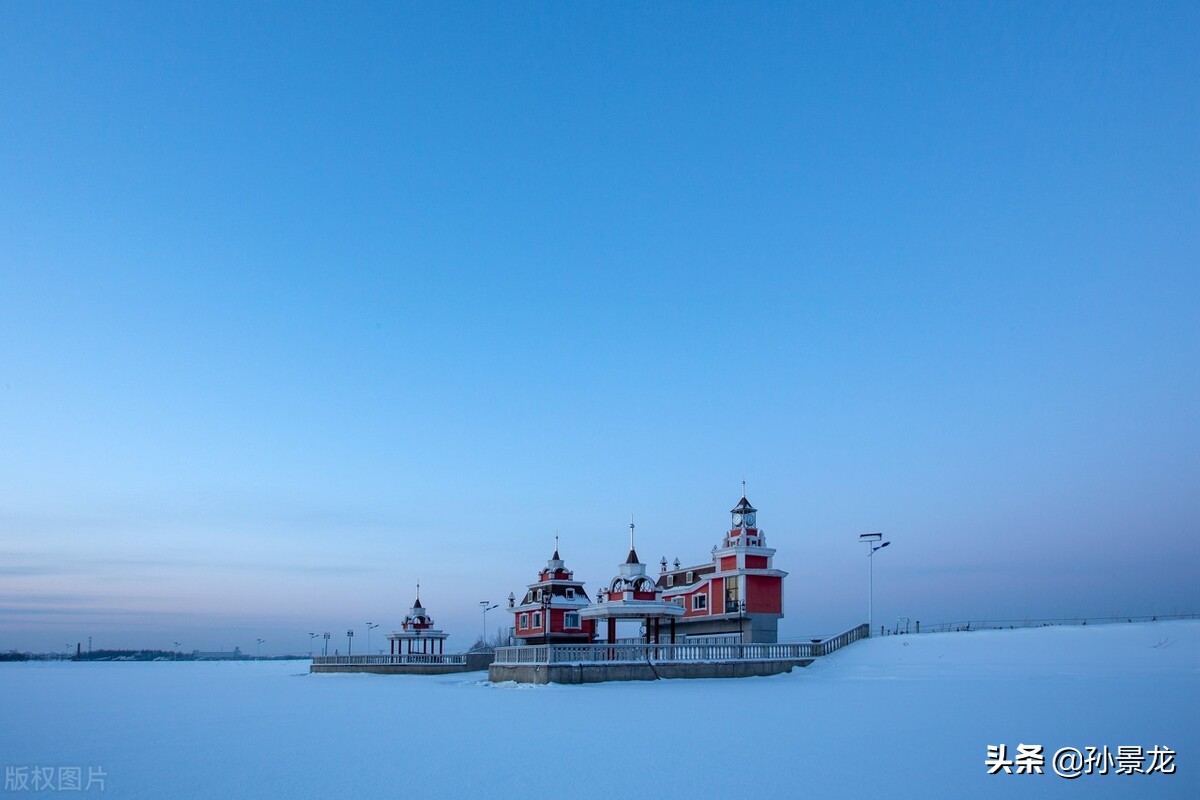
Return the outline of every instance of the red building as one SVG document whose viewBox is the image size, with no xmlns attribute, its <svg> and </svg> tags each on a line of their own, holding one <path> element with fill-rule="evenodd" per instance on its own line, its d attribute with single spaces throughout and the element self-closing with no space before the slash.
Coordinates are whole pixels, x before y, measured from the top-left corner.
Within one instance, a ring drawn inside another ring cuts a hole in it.
<svg viewBox="0 0 1200 800">
<path fill-rule="evenodd" d="M 605 620 L 605 640 L 617 641 L 616 625 L 619 620 L 638 620 L 637 638 L 649 642 L 685 642 L 705 639 L 749 643 L 772 643 L 778 641 L 778 622 L 783 616 L 783 581 L 787 573 L 773 567 L 775 550 L 767 547 L 765 534 L 757 526 L 757 510 L 748 501 L 744 494 L 732 511 L 732 525 L 719 545 L 712 548 L 710 562 L 684 568 L 677 557 L 669 570 L 665 556 L 660 562 L 661 572 L 656 582 L 649 578 L 633 547 L 633 525 L 628 558 L 610 583 L 600 591 L 596 604 L 591 603 L 581 583 L 563 564 L 557 549 L 519 604 L 509 595 L 509 606 L 514 615 L 514 636 L 522 644 L 593 642 L 597 634 L 597 620 Z"/>
<path fill-rule="evenodd" d="M 778 620 L 783 617 L 783 579 L 788 574 L 773 567 L 775 550 L 767 547 L 765 534 L 757 527 L 757 510 L 747 500 L 744 495 L 731 511 L 732 525 L 719 546 L 713 546 L 711 562 L 682 568 L 677 557 L 669 570 L 665 556 L 660 563 L 662 569 L 656 585 L 663 591 L 663 599 L 676 602 L 684 608 L 684 616 L 676 621 L 677 634 L 681 639 L 701 637 L 726 637 L 743 642 L 777 642 Z"/>
<path fill-rule="evenodd" d="M 523 644 L 563 644 L 592 642 L 595 632 L 595 621 L 581 619 L 580 611 L 591 604 L 582 581 L 575 581 L 573 571 L 567 570 L 559 554 L 556 536 L 556 549 L 546 565 L 539 573 L 536 581 L 528 585 L 526 594 L 519 604 L 515 604 L 515 595 L 509 594 L 509 606 L 514 615 L 514 636 Z"/>
</svg>

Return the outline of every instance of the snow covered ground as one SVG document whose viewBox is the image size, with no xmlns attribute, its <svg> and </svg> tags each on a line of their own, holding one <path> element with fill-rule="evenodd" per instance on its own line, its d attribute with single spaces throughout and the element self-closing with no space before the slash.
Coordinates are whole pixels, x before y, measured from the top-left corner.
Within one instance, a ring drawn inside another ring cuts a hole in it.
<svg viewBox="0 0 1200 800">
<path fill-rule="evenodd" d="M 761 678 L 539 687 L 487 683 L 483 673 L 435 677 L 307 674 L 307 662 L 53 663 L 0 664 L 0 695 L 4 716 L 0 747 L 8 797 L 40 793 L 18 784 L 35 767 L 54 767 L 55 780 L 79 766 L 83 785 L 91 768 L 103 769 L 104 796 L 121 798 L 413 796 L 525 798 L 796 797 L 1200 797 L 1200 621 L 893 636 L 861 642 L 789 675 Z M 1176 751 L 1175 774 L 1087 775 L 1069 781 L 1054 774 L 1048 757 L 1061 747 L 1165 746 Z M 987 745 L 1006 744 L 1011 758 L 1019 743 L 1043 745 L 1048 756 L 1044 774 L 986 774 Z M 98 781 L 82 795 L 100 796 Z"/>
</svg>

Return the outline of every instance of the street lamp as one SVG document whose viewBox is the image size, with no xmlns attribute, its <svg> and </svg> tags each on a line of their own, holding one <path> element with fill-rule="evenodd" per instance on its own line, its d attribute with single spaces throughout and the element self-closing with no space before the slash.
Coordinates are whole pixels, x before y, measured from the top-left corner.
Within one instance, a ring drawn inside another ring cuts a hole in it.
<svg viewBox="0 0 1200 800">
<path fill-rule="evenodd" d="M 354 630 L 350 628 L 347 632 L 348 642 L 348 649 L 347 656 L 351 656 L 351 651 L 352 639 L 354 635 Z"/>
<path fill-rule="evenodd" d="M 366 622 L 367 630 L 367 647 L 366 654 L 370 656 L 370 631 L 375 628 L 379 627 L 379 623 Z"/>
<path fill-rule="evenodd" d="M 548 649 L 551 643 L 550 636 L 551 627 L 550 622 L 552 595 L 551 590 L 548 586 L 544 591 L 542 599 L 543 613 L 542 625 L 543 627 L 544 641 Z M 549 648 L 547 652 L 549 655 Z"/>
<path fill-rule="evenodd" d="M 257 656 L 258 660 L 261 660 L 261 646 L 265 641 L 265 639 L 259 638 L 256 639 L 258 647 Z"/>
<path fill-rule="evenodd" d="M 480 640 L 482 648 L 486 649 L 487 645 L 487 635 L 486 616 L 487 612 L 500 606 L 497 604 L 493 604 L 488 600 L 479 601 L 479 605 L 482 609 L 483 625 L 482 635 Z"/>
<path fill-rule="evenodd" d="M 328 657 L 328 644 L 331 637 L 331 632 L 324 632 L 323 634 L 324 644 L 323 655 Z"/>
<path fill-rule="evenodd" d="M 868 636 L 871 635 L 873 628 L 873 556 L 874 552 L 890 545 L 890 541 L 880 543 L 882 539 L 882 533 L 864 533 L 859 536 L 860 541 L 868 545 L 869 549 L 868 555 L 869 563 L 869 603 Z"/>
<path fill-rule="evenodd" d="M 310 637 L 310 659 L 313 654 L 313 639 L 317 638 L 318 634 L 311 632 L 308 634 Z"/>
</svg>

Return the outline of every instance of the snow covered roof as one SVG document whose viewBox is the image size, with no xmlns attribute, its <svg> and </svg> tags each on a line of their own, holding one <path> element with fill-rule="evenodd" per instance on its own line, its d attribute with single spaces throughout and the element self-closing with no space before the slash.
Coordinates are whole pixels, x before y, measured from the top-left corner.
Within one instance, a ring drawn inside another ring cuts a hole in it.
<svg viewBox="0 0 1200 800">
<path fill-rule="evenodd" d="M 684 615 L 684 609 L 676 603 L 657 600 L 623 600 L 623 599 L 594 604 L 583 609 L 580 613 L 581 619 L 612 618 L 676 617 Z"/>
<path fill-rule="evenodd" d="M 716 572 L 716 565 L 712 563 L 703 565 L 684 568 L 660 574 L 657 581 L 657 586 L 664 589 L 671 590 L 700 583 L 706 576 Z M 694 575 L 690 584 L 686 579 L 688 571 Z M 673 578 L 672 585 L 668 588 L 667 583 L 668 576 Z"/>
</svg>

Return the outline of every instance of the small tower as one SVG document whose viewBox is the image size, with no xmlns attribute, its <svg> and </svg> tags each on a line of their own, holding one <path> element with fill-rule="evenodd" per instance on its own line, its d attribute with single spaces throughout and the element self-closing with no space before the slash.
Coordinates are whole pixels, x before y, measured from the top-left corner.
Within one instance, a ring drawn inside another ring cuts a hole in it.
<svg viewBox="0 0 1200 800">
<path fill-rule="evenodd" d="M 401 630 L 388 635 L 391 655 L 441 655 L 444 651 L 444 642 L 448 635 L 444 632 L 433 628 L 434 622 L 422 605 L 419 592 L 420 586 L 418 581 L 416 589 L 416 598 L 408 614 L 401 624 Z"/>
<path fill-rule="evenodd" d="M 510 605 L 514 618 L 513 636 L 525 644 L 550 644 L 589 643 L 594 639 L 595 622 L 580 619 L 580 611 L 591 603 L 582 581 L 575 581 L 573 571 L 567 569 L 559 553 L 557 535 L 554 552 L 544 568 L 539 571 L 536 581 L 527 586 L 527 591 L 519 604 Z"/>
<path fill-rule="evenodd" d="M 583 618 L 592 622 L 599 619 L 606 620 L 607 630 L 606 641 L 614 644 L 617 640 L 617 620 L 630 619 L 638 621 L 644 626 L 644 642 L 661 643 L 661 621 L 666 618 L 670 621 L 669 642 L 675 643 L 675 619 L 684 613 L 677 604 L 663 600 L 663 590 L 646 574 L 646 565 L 640 562 L 634 544 L 634 522 L 630 522 L 630 550 L 624 562 L 619 565 L 618 573 L 601 592 L 597 602 L 582 611 Z"/>
</svg>

